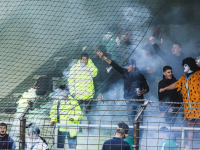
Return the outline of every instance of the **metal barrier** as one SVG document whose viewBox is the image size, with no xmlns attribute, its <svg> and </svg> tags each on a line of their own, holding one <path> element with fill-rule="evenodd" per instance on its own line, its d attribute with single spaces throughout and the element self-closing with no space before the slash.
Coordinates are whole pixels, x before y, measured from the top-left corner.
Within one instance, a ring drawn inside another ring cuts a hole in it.
<svg viewBox="0 0 200 150">
<path fill-rule="evenodd" d="M 97 128 L 113 128 L 114 130 L 118 128 L 118 125 L 105 125 L 89 124 L 82 124 L 76 125 L 76 126 L 72 124 L 64 125 L 60 124 L 56 124 L 55 128 L 54 137 L 54 145 L 52 150 L 55 149 L 60 149 L 58 148 L 57 147 L 57 142 L 58 128 L 61 127 L 78 127 L 95 128 L 99 129 Z M 176 130 L 181 132 L 181 146 L 180 150 L 184 150 L 185 146 L 184 148 L 185 136 L 185 132 L 186 130 L 195 131 L 199 131 L 200 133 L 200 128 L 183 127 L 170 127 L 170 130 Z M 140 129 L 152 129 L 156 131 L 158 130 L 158 127 L 152 126 L 140 126 Z M 45 123 L 47 124 L 38 124 L 39 127 L 46 126 L 50 127 L 51 128 L 52 128 L 49 123 Z M 10 122 L 3 122 L 9 125 L 11 125 L 14 123 Z M 130 129 L 132 129 L 135 127 L 133 126 L 129 126 Z M 26 125 L 27 125 L 31 122 L 27 122 Z"/>
<path fill-rule="evenodd" d="M 89 124 L 81 124 L 77 125 L 69 124 L 68 125 L 56 124 L 55 128 L 55 132 L 54 134 L 55 136 L 54 141 L 55 145 L 54 143 L 54 149 L 58 148 L 57 147 L 57 136 L 55 135 L 58 135 L 58 128 L 61 127 L 78 127 L 97 128 L 97 129 L 100 128 L 113 128 L 114 130 L 118 128 L 118 125 L 105 125 Z M 176 130 L 181 132 L 181 149 L 179 150 L 184 150 L 185 146 L 184 148 L 185 136 L 185 132 L 186 130 L 195 131 L 200 131 L 200 128 L 183 127 L 170 127 L 170 130 Z M 158 127 L 152 126 L 140 126 L 140 129 L 155 129 L 156 132 L 158 129 Z M 133 126 L 129 126 L 130 129 L 132 129 L 135 127 Z"/>
<path fill-rule="evenodd" d="M 183 116 L 183 105 L 179 107 L 179 111 L 177 111 L 177 115 L 175 115 L 175 119 L 180 119 L 181 121 L 174 123 L 167 123 L 163 120 L 167 117 L 161 115 L 159 108 L 166 110 L 175 103 L 164 103 L 167 105 L 161 107 L 159 102 L 143 100 L 147 103 L 142 105 L 139 110 L 133 110 L 138 112 L 135 116 L 135 120 L 131 123 L 127 119 L 129 110 L 126 110 L 127 107 L 126 100 L 115 100 L 115 104 L 112 100 L 105 100 L 103 101 L 96 101 L 96 104 L 89 104 L 95 109 L 88 110 L 86 105 L 84 112 L 89 111 L 91 114 L 84 114 L 81 124 L 75 124 L 77 125 L 69 124 L 64 125 L 57 123 L 54 127 L 50 127 L 50 120 L 49 113 L 52 103 L 41 103 L 40 105 L 47 110 L 44 114 L 39 111 L 44 112 L 43 108 L 31 110 L 29 106 L 18 109 L 23 111 L 18 111 L 14 114 L 0 113 L 1 118 L 0 122 L 4 122 L 11 125 L 15 132 L 19 130 L 20 141 L 16 137 L 16 142 L 20 142 L 19 149 L 23 149 L 23 145 L 20 144 L 25 143 L 25 136 L 26 132 L 25 127 L 31 122 L 36 122 L 41 129 L 42 135 L 46 137 L 50 147 L 57 149 L 57 145 L 58 127 L 82 127 L 85 131 L 82 133 L 78 133 L 77 137 L 80 141 L 77 146 L 77 149 L 83 149 L 87 150 L 91 149 L 101 149 L 103 143 L 106 139 L 110 139 L 113 135 L 113 131 L 119 126 L 117 124 L 122 121 L 128 124 L 131 131 L 133 135 L 133 143 L 132 147 L 136 150 L 140 148 L 143 150 L 149 150 L 154 149 L 158 147 L 158 143 L 153 144 L 148 141 L 158 141 L 159 138 L 156 132 L 163 126 L 167 126 L 171 134 L 178 132 L 177 141 L 179 145 L 179 150 L 184 150 L 186 144 L 187 138 L 187 131 L 200 132 L 200 128 L 196 127 L 186 127 L 185 122 Z M 96 117 L 93 121 L 94 124 L 88 124 L 87 116 Z M 18 124 L 16 124 L 15 119 L 21 120 L 19 118 L 27 119 L 22 121 Z M 143 122 L 137 121 L 140 117 L 144 118 Z M 143 129 L 144 133 L 141 139 L 139 133 L 140 134 Z M 96 132 L 92 133 L 88 132 L 88 130 L 92 129 Z M 191 149 L 198 150 L 198 143 L 195 147 Z M 23 116 L 24 111 L 25 113 L 24 117 L 20 117 L 14 118 L 17 116 Z M 194 144 L 199 142 L 194 139 L 193 140 Z M 88 141 L 92 138 L 97 139 L 93 141 Z M 13 119 L 13 122 L 9 121 L 9 120 Z M 65 144 L 69 143 L 66 140 Z M 167 114 L 167 111 L 163 112 Z M 141 113 L 144 111 L 144 114 Z M 34 105 L 36 104 L 34 101 Z"/>
</svg>

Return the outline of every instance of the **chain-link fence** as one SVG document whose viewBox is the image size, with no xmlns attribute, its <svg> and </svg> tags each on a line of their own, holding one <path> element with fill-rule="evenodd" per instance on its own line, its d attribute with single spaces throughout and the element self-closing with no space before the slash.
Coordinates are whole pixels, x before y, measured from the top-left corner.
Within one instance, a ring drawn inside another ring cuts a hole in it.
<svg viewBox="0 0 200 150">
<path fill-rule="evenodd" d="M 15 141 L 17 148 L 22 148 L 19 145 L 23 143 L 27 145 L 30 137 L 29 133 L 30 123 L 36 123 L 40 131 L 39 136 L 46 140 L 49 148 L 54 149 L 59 149 L 58 147 L 63 145 L 63 148 L 68 149 L 67 148 L 85 150 L 102 149 L 104 142 L 116 136 L 115 133 L 117 128 L 123 128 L 128 131 L 129 137 L 132 143 L 131 148 L 136 149 L 145 150 L 162 149 L 164 144 L 166 148 L 184 150 L 190 139 L 192 143 L 191 149 L 199 149 L 199 132 L 200 130 L 197 118 L 192 120 L 195 126 L 188 127 L 187 120 L 184 119 L 184 108 L 183 103 L 162 103 L 154 101 L 146 100 L 88 100 L 90 103 L 85 104 L 80 102 L 72 104 L 72 102 L 77 100 L 61 100 L 60 107 L 62 108 L 58 108 L 57 100 L 43 99 L 43 102 L 40 102 L 40 98 L 38 97 L 31 100 L 34 103 L 25 103 L 24 107 L 14 106 L 6 107 L 14 111 L 6 111 L 4 106 L 8 103 L 1 103 L 1 119 L 0 121 L 8 124 L 8 132 L 11 138 Z M 72 134 L 64 136 L 64 143 L 60 143 L 64 132 Z M 129 126 L 129 130 L 123 126 L 119 123 L 124 123 Z M 77 116 L 77 110 L 79 113 L 79 105 L 81 109 L 81 113 Z M 75 119 L 73 121 L 69 121 L 71 117 Z M 53 125 L 50 123 L 54 121 L 57 122 Z M 56 116 L 56 121 L 51 119 Z M 192 138 L 189 137 L 191 133 L 193 133 Z M 75 121 L 76 116 L 80 117 Z M 58 120 L 58 113 L 60 118 Z"/>
<path fill-rule="evenodd" d="M 125 130 L 131 148 L 143 150 L 163 150 L 163 146 L 183 150 L 188 145 L 187 149 L 199 149 L 198 137 L 199 127 L 199 120 L 195 118 L 188 118 L 187 114 L 198 114 L 193 110 L 185 109 L 183 103 L 158 102 L 158 84 L 162 77 L 162 69 L 166 64 L 172 67 L 175 78 L 179 79 L 183 73 L 181 62 L 186 56 L 199 57 L 200 26 L 199 11 L 200 5 L 199 1 L 177 0 L 109 0 L 93 1 L 87 0 L 0 0 L 0 45 L 1 53 L 0 58 L 1 62 L 0 73 L 0 98 L 0 121 L 8 124 L 8 133 L 15 142 L 17 149 L 43 149 L 64 149 L 102 149 L 103 145 L 110 147 L 103 142 L 117 135 L 116 129 L 120 126 L 129 126 L 129 131 Z M 125 77 L 121 70 L 127 70 L 126 66 L 130 66 L 131 61 L 132 72 L 137 72 L 140 76 L 135 75 L 125 82 L 132 84 L 131 93 L 128 86 L 123 86 Z M 178 60 L 174 55 L 175 51 L 171 51 L 173 42 L 178 40 L 179 46 Z M 137 91 L 146 89 L 145 100 L 143 96 L 139 97 Z M 144 75 L 145 88 L 141 86 L 139 78 Z M 104 53 L 99 59 L 97 49 Z M 128 90 L 129 97 L 122 97 Z M 0 136 L 5 138 L 3 131 Z M 138 100 L 128 100 L 136 97 Z M 200 58 L 196 58 L 198 63 Z"/>
<path fill-rule="evenodd" d="M 63 72 L 74 59 L 77 60 L 83 52 L 89 54 L 91 59 L 95 59 L 94 51 L 103 45 L 112 53 L 112 57 L 119 60 L 119 63 L 122 64 L 127 60 L 143 38 L 152 20 L 153 16 L 155 16 L 165 3 L 165 0 L 157 0 L 152 2 L 140 0 L 135 0 L 131 1 L 127 0 L 122 1 L 118 0 L 90 1 L 69 0 L 65 1 L 63 0 L 59 1 L 55 0 L 48 1 L 40 0 L 3 0 L 0 2 L 1 8 L 1 15 L 0 20 L 1 28 L 0 36 L 1 34 L 1 74 L 2 80 L 0 83 L 1 93 L 2 97 L 10 96 L 14 97 L 21 94 L 34 85 L 38 88 L 38 94 L 42 95 L 51 90 L 52 83 L 51 82 L 52 77 L 62 77 Z M 124 44 L 124 40 L 122 40 L 122 35 L 125 35 L 130 42 L 127 48 Z"/>
</svg>

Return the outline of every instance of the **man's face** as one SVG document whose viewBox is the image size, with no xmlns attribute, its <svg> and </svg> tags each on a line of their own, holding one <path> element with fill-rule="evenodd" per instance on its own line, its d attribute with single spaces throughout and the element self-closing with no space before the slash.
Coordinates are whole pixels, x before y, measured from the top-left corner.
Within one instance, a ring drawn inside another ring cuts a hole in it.
<svg viewBox="0 0 200 150">
<path fill-rule="evenodd" d="M 196 57 L 196 63 L 199 68 L 200 66 L 200 56 Z"/>
<path fill-rule="evenodd" d="M 35 133 L 33 132 L 29 132 L 28 135 L 30 138 L 34 138 L 37 137 Z"/>
<path fill-rule="evenodd" d="M 186 64 L 184 64 L 183 68 L 184 66 L 184 72 L 187 73 L 191 73 L 193 71 L 191 71 L 189 66 Z"/>
<path fill-rule="evenodd" d="M 134 72 L 135 70 L 135 65 L 128 65 L 130 66 L 126 66 L 127 71 L 130 72 Z"/>
<path fill-rule="evenodd" d="M 166 79 L 172 79 L 172 74 L 173 76 L 172 70 L 168 69 L 170 70 L 166 70 L 163 74 L 165 78 Z"/>
<path fill-rule="evenodd" d="M 4 136 L 5 135 L 7 131 L 7 127 L 5 126 L 0 126 L 0 134 L 3 134 L 0 136 Z"/>
<path fill-rule="evenodd" d="M 81 62 L 85 64 L 86 66 L 88 62 L 88 58 L 86 57 L 82 57 L 81 60 Z"/>
<path fill-rule="evenodd" d="M 179 45 L 175 44 L 173 44 L 172 51 L 173 54 L 178 56 L 179 54 L 180 56 L 181 47 L 180 49 Z"/>
<path fill-rule="evenodd" d="M 124 33 L 122 36 L 122 39 L 125 41 L 127 41 L 127 37 Z"/>
</svg>

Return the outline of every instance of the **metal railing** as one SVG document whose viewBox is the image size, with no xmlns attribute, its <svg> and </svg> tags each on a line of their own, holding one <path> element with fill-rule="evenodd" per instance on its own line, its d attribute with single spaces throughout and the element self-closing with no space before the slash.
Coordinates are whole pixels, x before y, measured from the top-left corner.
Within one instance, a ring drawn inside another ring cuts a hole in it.
<svg viewBox="0 0 200 150">
<path fill-rule="evenodd" d="M 175 118 L 170 119 L 180 119 L 181 121 L 174 123 L 170 122 L 166 124 L 166 116 L 160 115 L 160 109 L 165 110 L 164 114 L 168 113 L 167 111 L 170 107 L 175 109 L 174 104 L 181 104 L 179 103 L 163 103 L 167 105 L 161 106 L 159 102 L 144 100 L 138 100 L 147 102 L 141 105 L 140 109 L 132 111 L 137 111 L 137 113 L 134 117 L 134 119 L 130 125 L 130 123 L 127 118 L 129 115 L 127 112 L 126 107 L 128 106 L 126 102 L 128 100 L 117 100 L 113 103 L 114 100 L 99 100 L 101 101 L 93 100 L 96 101 L 96 104 L 88 104 L 95 108 L 91 110 L 87 109 L 87 105 L 84 109 L 83 112 L 90 111 L 90 114 L 86 114 L 84 113 L 81 124 L 75 124 L 77 125 L 69 124 L 64 125 L 58 123 L 53 127 L 50 126 L 50 120 L 49 113 L 52 103 L 40 103 L 42 108 L 34 108 L 37 99 L 33 99 L 28 106 L 23 109 L 25 111 L 19 112 L 18 111 L 14 114 L 10 114 L 2 113 L 0 115 L 1 117 L 0 122 L 4 122 L 11 125 L 11 127 L 15 126 L 20 129 L 19 132 L 19 142 L 19 149 L 24 149 L 26 130 L 25 131 L 26 125 L 30 122 L 37 122 L 38 126 L 46 129 L 45 133 L 43 130 L 42 134 L 48 137 L 49 135 L 54 139 L 49 142 L 50 146 L 57 150 L 57 145 L 58 127 L 80 127 L 86 130 L 90 129 L 94 129 L 96 132 L 94 134 L 85 132 L 84 131 L 82 135 L 78 133 L 77 137 L 81 140 L 87 140 L 93 137 L 97 138 L 101 142 L 93 143 L 88 142 L 80 143 L 77 147 L 79 150 L 82 144 L 83 148 L 81 149 L 89 149 L 96 145 L 96 149 L 101 149 L 103 140 L 110 139 L 113 135 L 113 131 L 118 127 L 117 123 L 122 122 L 122 121 L 128 124 L 133 136 L 133 143 L 132 147 L 136 150 L 140 147 L 145 150 L 150 150 L 150 147 L 155 148 L 159 145 L 157 144 L 153 145 L 149 145 L 148 141 L 153 140 L 159 140 L 158 134 L 154 132 L 159 130 L 159 128 L 163 126 L 168 126 L 170 133 L 178 132 L 177 140 L 179 145 L 179 150 L 184 150 L 186 144 L 187 138 L 187 132 L 190 131 L 196 132 L 200 132 L 200 128 L 196 127 L 187 127 L 183 117 L 183 107 L 182 103 L 178 109 L 180 110 L 176 112 Z M 87 124 L 87 117 L 88 115 L 92 117 L 96 117 L 93 124 Z M 14 122 L 8 120 L 16 119 L 15 116 L 18 114 L 22 114 L 17 118 L 21 121 L 19 125 L 14 124 Z M 144 130 L 145 135 L 140 139 L 140 130 Z M 38 111 L 44 111 L 43 108 L 47 109 L 46 113 L 41 113 Z M 139 117 L 143 117 L 143 122 L 138 121 Z M 103 132 L 108 131 L 109 133 L 105 135 L 99 132 Z M 147 134 L 148 132 L 152 132 L 152 134 L 155 134 L 152 138 L 151 135 Z M 44 105 L 48 105 L 48 107 L 44 107 Z M 199 142 L 194 140 L 193 138 L 193 142 Z M 137 100 L 133 101 L 137 103 Z M 46 132 L 50 130 L 52 132 Z M 67 144 L 67 141 L 64 143 Z M 197 148 L 197 146 L 194 148 L 193 149 Z M 142 113 L 144 110 L 144 114 Z M 117 119 L 114 117 L 118 117 Z M 3 107 L 3 105 L 0 106 Z"/>
</svg>

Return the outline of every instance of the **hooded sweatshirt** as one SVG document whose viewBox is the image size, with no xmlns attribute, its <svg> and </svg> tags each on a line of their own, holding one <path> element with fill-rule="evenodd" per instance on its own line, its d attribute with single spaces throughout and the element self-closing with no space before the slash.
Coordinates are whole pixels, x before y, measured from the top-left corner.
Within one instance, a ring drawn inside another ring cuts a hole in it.
<svg viewBox="0 0 200 150">
<path fill-rule="evenodd" d="M 176 82 L 177 81 L 175 77 L 173 76 L 172 75 L 172 79 L 166 79 L 163 75 L 163 79 L 159 82 L 158 87 L 158 93 L 159 101 L 162 102 L 182 102 L 182 98 L 179 92 L 178 93 L 176 89 L 170 90 L 166 90 L 163 92 L 159 92 L 159 89 L 164 88 Z M 180 104 L 176 104 L 173 106 L 177 107 L 180 107 Z"/>
</svg>

